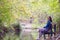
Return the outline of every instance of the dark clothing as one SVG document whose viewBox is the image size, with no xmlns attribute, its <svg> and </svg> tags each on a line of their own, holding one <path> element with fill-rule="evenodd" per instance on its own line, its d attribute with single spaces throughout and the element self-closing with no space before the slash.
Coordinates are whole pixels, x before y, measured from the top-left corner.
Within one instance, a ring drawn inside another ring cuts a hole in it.
<svg viewBox="0 0 60 40">
<path fill-rule="evenodd" d="M 40 40 L 40 38 L 45 31 L 47 32 L 48 31 L 52 28 L 52 25 L 50 20 L 48 20 L 46 26 L 43 28 L 39 29 L 39 39 L 37 40 Z"/>
<path fill-rule="evenodd" d="M 43 27 L 47 29 L 47 30 L 52 28 L 51 20 L 50 22 L 49 19 L 45 27 Z"/>
</svg>

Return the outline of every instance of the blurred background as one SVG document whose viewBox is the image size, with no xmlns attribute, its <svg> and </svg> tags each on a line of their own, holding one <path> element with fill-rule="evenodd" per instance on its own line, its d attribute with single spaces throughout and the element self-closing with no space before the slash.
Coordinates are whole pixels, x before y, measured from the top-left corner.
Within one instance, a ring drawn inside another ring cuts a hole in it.
<svg viewBox="0 0 60 40">
<path fill-rule="evenodd" d="M 41 28 L 45 26 L 47 19 L 48 16 L 51 16 L 53 20 L 53 23 L 54 21 L 57 25 L 57 32 L 60 32 L 60 0 L 0 0 L 0 40 L 36 40 L 38 37 L 38 28 Z M 43 37 L 42 38 L 43 40 Z"/>
</svg>

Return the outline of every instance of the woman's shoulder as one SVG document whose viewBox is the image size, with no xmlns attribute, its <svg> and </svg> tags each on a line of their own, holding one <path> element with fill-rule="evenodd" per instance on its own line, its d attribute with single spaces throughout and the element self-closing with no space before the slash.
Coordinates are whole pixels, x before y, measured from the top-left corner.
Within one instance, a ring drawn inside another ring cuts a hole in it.
<svg viewBox="0 0 60 40">
<path fill-rule="evenodd" d="M 52 23 L 49 19 L 48 22 L 48 23 Z"/>
</svg>

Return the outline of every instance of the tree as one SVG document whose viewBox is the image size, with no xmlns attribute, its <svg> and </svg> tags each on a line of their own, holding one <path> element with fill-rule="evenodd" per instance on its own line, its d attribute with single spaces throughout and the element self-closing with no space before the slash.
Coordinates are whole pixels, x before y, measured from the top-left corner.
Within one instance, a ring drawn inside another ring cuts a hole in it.
<svg viewBox="0 0 60 40">
<path fill-rule="evenodd" d="M 52 0 L 54 1 L 50 2 L 50 5 L 49 3 L 51 10 L 50 8 L 50 13 L 52 13 L 54 17 L 54 20 L 57 24 L 57 28 L 59 29 L 58 32 L 60 29 L 60 0 Z"/>
<path fill-rule="evenodd" d="M 12 12 L 12 5 L 13 3 L 11 1 L 7 0 L 0 0 L 0 25 L 6 23 L 7 25 L 11 25 L 9 24 L 12 23 L 16 21 L 16 18 Z M 17 13 L 16 12 L 16 14 L 17 14 Z"/>
</svg>

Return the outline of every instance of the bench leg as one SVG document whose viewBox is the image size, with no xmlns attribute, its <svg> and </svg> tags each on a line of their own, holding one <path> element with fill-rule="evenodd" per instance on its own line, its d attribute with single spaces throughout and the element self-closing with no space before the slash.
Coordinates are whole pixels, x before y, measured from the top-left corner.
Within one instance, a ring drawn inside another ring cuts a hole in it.
<svg viewBox="0 0 60 40">
<path fill-rule="evenodd" d="M 52 40 L 52 38 L 53 34 L 51 32 L 50 39 Z"/>
<path fill-rule="evenodd" d="M 45 33 L 44 35 L 44 40 L 46 39 Z"/>
</svg>

